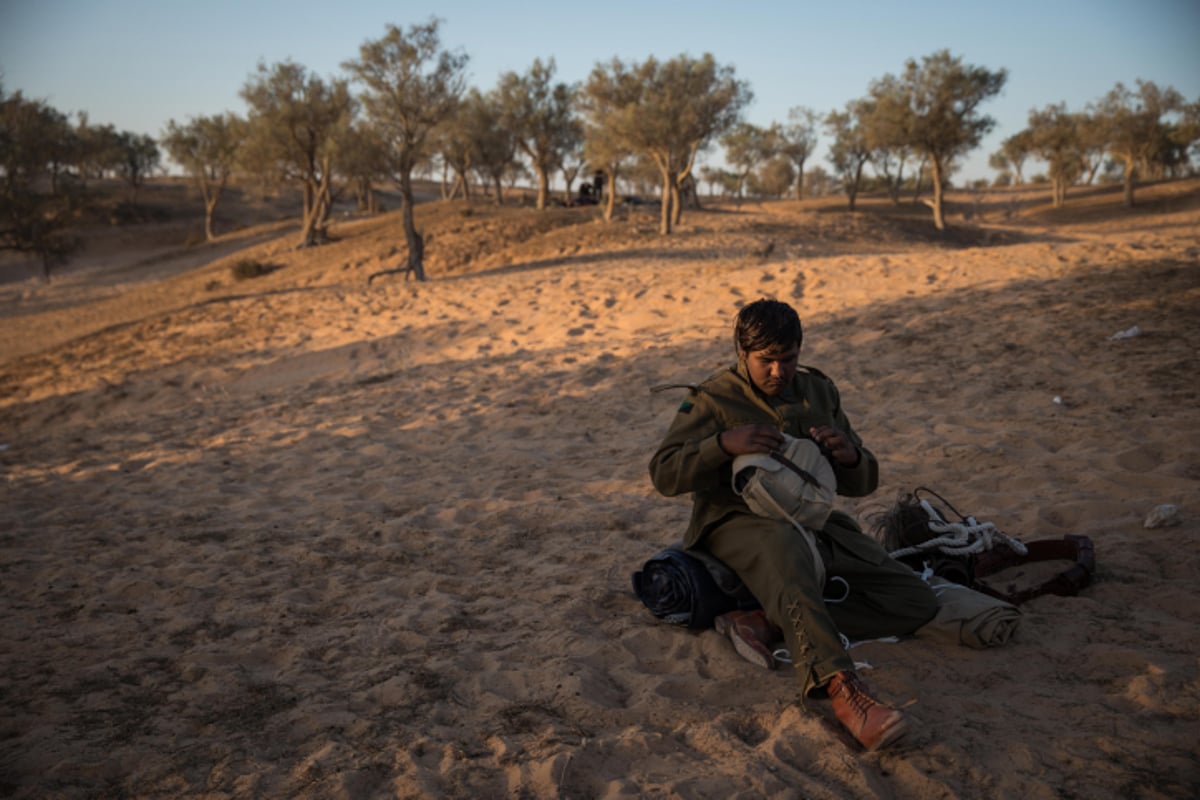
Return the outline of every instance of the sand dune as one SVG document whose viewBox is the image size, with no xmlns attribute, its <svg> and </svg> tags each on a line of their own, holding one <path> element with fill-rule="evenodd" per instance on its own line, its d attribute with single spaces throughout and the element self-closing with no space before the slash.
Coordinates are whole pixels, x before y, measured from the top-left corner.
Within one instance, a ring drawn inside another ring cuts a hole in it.
<svg viewBox="0 0 1200 800">
<path fill-rule="evenodd" d="M 96 270 L 4 286 L 0 330 L 0 466 L 3 470 L 0 790 L 13 797 L 841 797 L 1176 798 L 1200 795 L 1200 560 L 1196 511 L 1200 506 L 1200 183 L 1143 189 L 1144 207 L 1126 213 L 1113 193 L 1079 199 L 1063 213 L 1028 208 L 1014 219 L 997 208 L 939 241 L 924 216 L 841 213 L 832 203 L 731 207 L 690 214 L 676 237 L 655 237 L 653 211 L 601 225 L 591 211 L 426 207 L 431 282 L 366 278 L 403 257 L 396 216 L 341 223 L 331 246 L 294 252 L 289 237 L 265 238 L 182 269 L 169 256 L 113 279 Z M 806 323 L 804 361 L 835 375 L 854 424 L 882 460 L 881 491 L 846 508 L 866 515 L 920 484 L 1023 540 L 1086 533 L 1097 545 L 1097 581 L 1079 597 L 1032 600 L 1014 643 L 986 652 L 912 641 L 855 648 L 880 692 L 909 706 L 915 730 L 897 750 L 864 755 L 842 735 L 822 702 L 799 707 L 792 675 L 756 670 L 712 631 L 695 634 L 654 621 L 632 594 L 628 575 L 683 530 L 689 505 L 654 494 L 645 467 L 679 400 L 650 386 L 697 380 L 729 359 L 729 321 L 740 305 L 765 294 L 795 303 Z M 247 255 L 279 267 L 261 279 L 233 282 L 228 264 Z M 1164 502 L 1180 507 L 1183 525 L 1144 529 L 1146 513 Z"/>
</svg>

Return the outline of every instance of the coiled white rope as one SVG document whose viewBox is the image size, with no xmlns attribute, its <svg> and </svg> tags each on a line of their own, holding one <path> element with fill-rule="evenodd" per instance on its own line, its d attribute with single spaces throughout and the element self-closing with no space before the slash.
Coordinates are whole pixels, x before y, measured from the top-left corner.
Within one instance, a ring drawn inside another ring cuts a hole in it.
<svg viewBox="0 0 1200 800">
<path fill-rule="evenodd" d="M 919 503 L 928 515 L 928 528 L 934 533 L 939 535 L 917 545 L 896 550 L 889 554 L 893 559 L 937 549 L 948 555 L 969 555 L 991 550 L 998 544 L 1004 544 L 1019 555 L 1027 555 L 1027 548 L 1022 542 L 1000 531 L 992 522 L 979 523 L 974 517 L 966 517 L 963 522 L 955 523 L 946 521 L 936 509 L 926 500 L 922 499 Z"/>
</svg>

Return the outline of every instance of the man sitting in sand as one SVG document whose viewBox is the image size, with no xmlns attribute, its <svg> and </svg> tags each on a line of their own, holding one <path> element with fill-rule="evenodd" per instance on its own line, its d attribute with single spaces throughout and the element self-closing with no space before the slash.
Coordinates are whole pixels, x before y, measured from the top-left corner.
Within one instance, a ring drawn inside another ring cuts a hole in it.
<svg viewBox="0 0 1200 800">
<path fill-rule="evenodd" d="M 841 407 L 837 386 L 820 371 L 797 365 L 803 334 L 797 311 L 783 302 L 761 299 L 744 307 L 736 316 L 734 335 L 738 363 L 711 376 L 692 391 L 680 407 L 649 468 L 654 487 L 666 497 L 692 492 L 693 506 L 684 547 L 705 550 L 733 569 L 762 606 L 762 611 L 736 612 L 717 618 L 717 628 L 731 637 L 739 652 L 765 666 L 775 666 L 769 644 L 781 630 L 802 687 L 802 696 L 829 696 L 837 718 L 867 750 L 885 747 L 904 735 L 908 724 L 901 712 L 875 699 L 855 671 L 840 634 L 857 639 L 909 634 L 934 617 L 938 606 L 933 592 L 911 568 L 892 559 L 847 513 L 834 510 L 821 530 L 812 531 L 825 574 L 842 580 L 819 586 L 813 549 L 790 522 L 756 515 L 732 487 L 732 462 L 737 455 L 774 452 L 784 444 L 784 435 L 811 438 L 822 447 L 833 467 L 839 495 L 866 496 L 878 487 L 878 462 L 853 430 Z M 834 597 L 826 603 L 826 586 Z"/>
</svg>

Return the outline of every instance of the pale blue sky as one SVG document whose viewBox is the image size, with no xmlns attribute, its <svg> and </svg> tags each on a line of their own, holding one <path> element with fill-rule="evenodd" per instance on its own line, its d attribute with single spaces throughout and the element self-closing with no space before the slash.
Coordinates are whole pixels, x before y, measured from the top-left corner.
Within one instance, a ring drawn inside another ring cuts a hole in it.
<svg viewBox="0 0 1200 800">
<path fill-rule="evenodd" d="M 789 107 L 803 105 L 825 113 L 865 94 L 872 80 L 903 70 L 904 62 L 947 47 L 966 62 L 1010 72 L 1004 93 L 982 108 L 999 123 L 956 178 L 992 177 L 986 159 L 1003 138 L 1024 128 L 1029 109 L 1063 101 L 1079 110 L 1121 81 L 1131 86 L 1139 78 L 1176 87 L 1189 100 L 1200 100 L 1200 0 L 1026 0 L 891 2 L 729 2 L 646 0 L 608 0 L 598 3 L 483 0 L 316 2 L 305 0 L 0 0 L 0 72 L 5 89 L 46 100 L 63 112 L 88 111 L 91 121 L 158 137 L 169 119 L 245 109 L 238 93 L 260 60 L 271 63 L 290 58 L 325 76 L 340 73 L 341 62 L 356 57 L 362 41 L 381 37 L 388 22 L 404 26 L 436 16 L 443 20 L 442 44 L 468 53 L 470 82 L 486 91 L 505 70 L 525 71 L 535 57 L 556 59 L 560 80 L 582 81 L 598 61 L 712 53 L 721 64 L 731 64 L 756 94 L 745 118 L 759 125 L 786 120 Z M 825 167 L 823 141 L 817 156 Z"/>
</svg>

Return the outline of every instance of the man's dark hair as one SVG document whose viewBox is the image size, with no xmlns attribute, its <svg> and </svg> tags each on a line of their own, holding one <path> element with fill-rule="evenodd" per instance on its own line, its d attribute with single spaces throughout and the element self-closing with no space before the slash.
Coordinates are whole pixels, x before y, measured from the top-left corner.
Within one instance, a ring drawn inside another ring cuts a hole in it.
<svg viewBox="0 0 1200 800">
<path fill-rule="evenodd" d="M 734 327 L 735 346 L 741 354 L 778 346 L 789 347 L 793 344 L 801 345 L 803 336 L 801 322 L 797 312 L 788 304 L 778 301 L 764 298 L 753 302 L 742 308 L 737 315 Z"/>
</svg>

